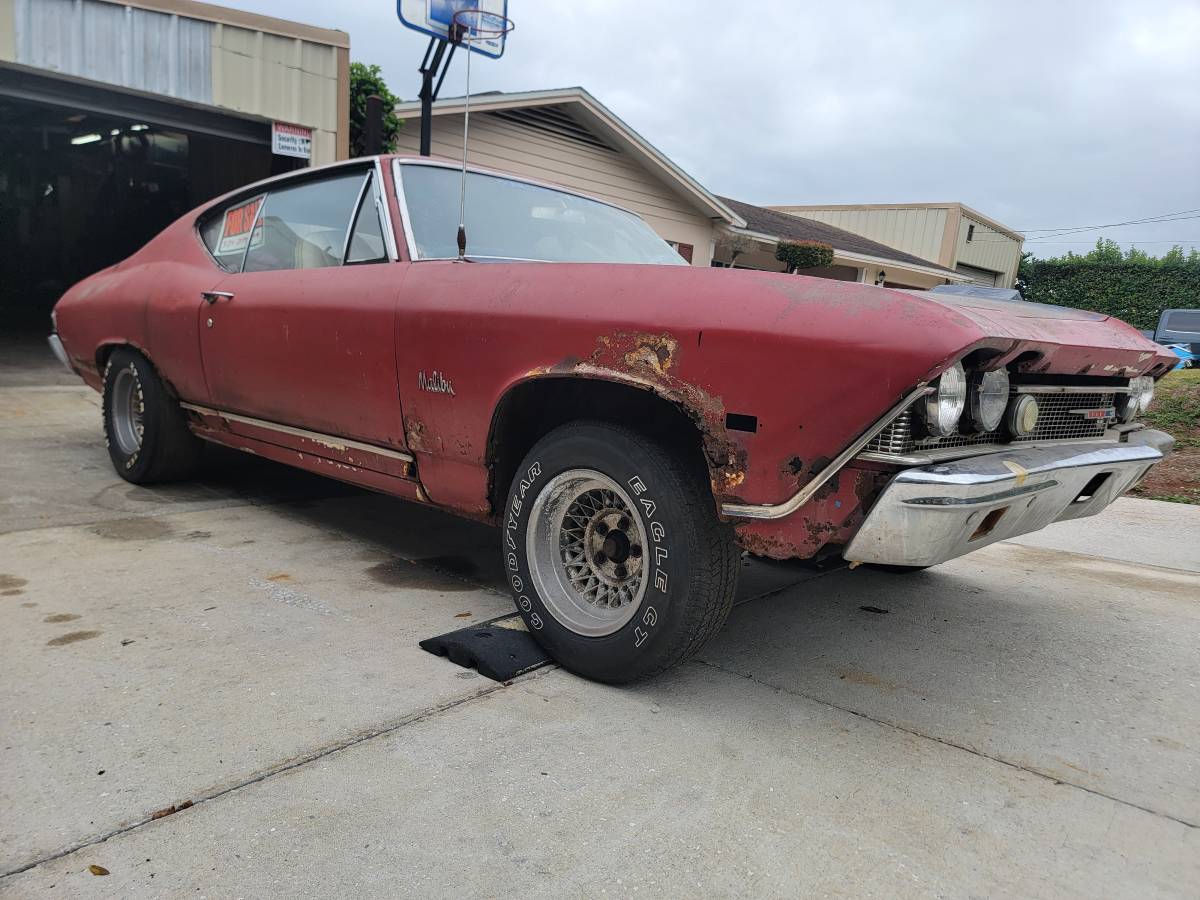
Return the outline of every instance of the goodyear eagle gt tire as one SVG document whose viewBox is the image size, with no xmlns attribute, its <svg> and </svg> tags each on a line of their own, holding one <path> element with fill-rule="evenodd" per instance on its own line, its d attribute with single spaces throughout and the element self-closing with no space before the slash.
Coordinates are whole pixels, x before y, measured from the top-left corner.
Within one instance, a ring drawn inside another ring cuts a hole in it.
<svg viewBox="0 0 1200 900">
<path fill-rule="evenodd" d="M 168 393 L 153 367 L 142 355 L 128 348 L 118 348 L 109 357 L 104 371 L 103 418 L 107 448 L 114 467 L 122 478 L 137 485 L 183 479 L 191 476 L 198 467 L 204 443 L 189 431 L 182 409 Z"/>
<path fill-rule="evenodd" d="M 581 422 L 559 427 L 540 440 L 523 460 L 510 488 L 502 522 L 504 564 L 513 598 L 532 635 L 559 664 L 587 678 L 618 684 L 654 675 L 692 656 L 723 624 L 731 608 L 736 585 L 738 556 L 730 528 L 718 520 L 707 482 L 660 445 L 629 429 L 606 423 Z"/>
</svg>

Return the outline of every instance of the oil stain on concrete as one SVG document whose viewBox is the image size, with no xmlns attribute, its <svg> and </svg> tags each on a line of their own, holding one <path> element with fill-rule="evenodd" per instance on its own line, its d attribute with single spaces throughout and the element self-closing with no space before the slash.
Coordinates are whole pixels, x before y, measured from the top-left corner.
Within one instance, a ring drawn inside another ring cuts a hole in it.
<svg viewBox="0 0 1200 900">
<path fill-rule="evenodd" d="M 127 541 L 154 540 L 170 537 L 173 533 L 171 526 L 159 519 L 146 517 L 111 520 L 95 525 L 91 530 L 100 537 L 114 540 Z"/>
<path fill-rule="evenodd" d="M 392 559 L 377 564 L 366 569 L 366 574 L 379 584 L 390 587 L 449 592 L 476 590 L 476 585 L 417 563 L 402 559 Z"/>
<path fill-rule="evenodd" d="M 100 636 L 103 632 L 96 630 L 90 630 L 86 631 L 81 631 L 71 632 L 52 639 L 46 642 L 46 645 L 54 647 L 63 646 L 91 639 Z"/>
<path fill-rule="evenodd" d="M 68 622 L 77 620 L 82 617 L 77 614 L 62 613 L 45 616 L 42 622 L 55 624 Z"/>
<path fill-rule="evenodd" d="M 3 596 L 14 596 L 28 583 L 27 579 L 5 573 L 0 573 L 0 591 L 3 591 Z"/>
</svg>

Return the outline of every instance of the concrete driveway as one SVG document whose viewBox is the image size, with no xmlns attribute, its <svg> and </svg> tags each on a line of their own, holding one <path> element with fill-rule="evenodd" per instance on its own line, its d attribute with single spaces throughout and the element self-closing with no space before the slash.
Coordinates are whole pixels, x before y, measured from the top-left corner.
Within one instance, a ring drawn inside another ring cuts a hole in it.
<svg viewBox="0 0 1200 900">
<path fill-rule="evenodd" d="M 862 569 L 817 576 L 753 564 L 728 627 L 697 659 L 658 681 L 622 689 L 595 685 L 550 667 L 502 686 L 419 650 L 418 640 L 508 611 L 491 530 L 234 454 L 215 454 L 202 482 L 146 490 L 117 479 L 103 449 L 96 396 L 42 366 L 41 351 L 0 361 L 0 896 L 372 897 L 499 896 L 1195 897 L 1200 891 L 1200 508 L 1126 499 L 1103 515 L 990 548 L 923 574 L 899 578 Z"/>
</svg>

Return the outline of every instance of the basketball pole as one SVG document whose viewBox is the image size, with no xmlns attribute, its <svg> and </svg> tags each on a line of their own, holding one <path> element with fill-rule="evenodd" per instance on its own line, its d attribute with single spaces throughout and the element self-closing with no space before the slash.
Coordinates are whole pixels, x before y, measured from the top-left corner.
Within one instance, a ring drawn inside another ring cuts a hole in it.
<svg viewBox="0 0 1200 900">
<path fill-rule="evenodd" d="M 420 156 L 431 156 L 432 118 L 432 104 L 436 99 L 452 60 L 457 44 L 435 37 L 431 37 L 419 70 L 422 77 L 422 85 L 419 95 L 421 105 Z M 449 54 L 445 53 L 449 46 Z"/>
</svg>

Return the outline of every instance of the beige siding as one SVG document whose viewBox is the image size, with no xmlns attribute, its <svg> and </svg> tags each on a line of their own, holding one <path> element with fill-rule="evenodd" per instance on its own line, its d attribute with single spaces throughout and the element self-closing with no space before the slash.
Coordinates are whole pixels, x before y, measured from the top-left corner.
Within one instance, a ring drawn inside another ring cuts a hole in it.
<svg viewBox="0 0 1200 900">
<path fill-rule="evenodd" d="M 1021 243 L 1007 235 L 988 226 L 964 213 L 960 221 L 957 239 L 956 264 L 963 264 L 1000 273 L 996 284 L 1001 287 L 1011 287 L 1014 282 L 1021 252 Z M 966 239 L 970 225 L 974 225 L 973 239 L 969 243 Z"/>
<path fill-rule="evenodd" d="M 0 0 L 0 61 L 16 62 L 16 43 L 15 38 L 16 26 L 14 0 Z"/>
<path fill-rule="evenodd" d="M 338 47 L 277 35 L 220 22 L 214 29 L 212 41 L 213 102 L 217 105 L 279 121 L 293 123 L 313 128 L 313 166 L 337 159 L 337 135 L 339 127 Z"/>
<path fill-rule="evenodd" d="M 621 153 L 539 131 L 486 113 L 472 115 L 468 158 L 470 162 L 568 187 L 615 203 L 639 214 L 666 240 L 693 245 L 693 265 L 710 265 L 714 225 L 662 182 Z M 435 155 L 461 160 L 462 144 L 462 116 L 447 114 L 434 117 L 431 151 Z M 407 121 L 397 142 L 397 153 L 418 153 L 420 120 L 414 116 Z"/>
<path fill-rule="evenodd" d="M 823 222 L 933 262 L 938 262 L 948 210 L 944 208 L 890 208 L 864 209 L 842 208 L 771 207 L 778 210 Z"/>
</svg>

